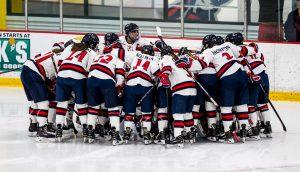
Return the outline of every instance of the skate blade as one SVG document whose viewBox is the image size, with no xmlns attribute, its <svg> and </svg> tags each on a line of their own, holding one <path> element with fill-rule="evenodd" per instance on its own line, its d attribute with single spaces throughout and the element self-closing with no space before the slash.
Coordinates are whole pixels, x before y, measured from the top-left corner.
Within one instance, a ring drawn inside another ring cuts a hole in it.
<svg viewBox="0 0 300 172">
<path fill-rule="evenodd" d="M 35 141 L 40 143 L 44 143 L 55 142 L 56 138 L 55 140 L 55 137 L 51 138 L 40 137 L 36 137 Z"/>
<path fill-rule="evenodd" d="M 149 140 L 144 140 L 144 144 L 147 145 L 151 144 L 151 141 Z"/>
<path fill-rule="evenodd" d="M 164 140 L 155 140 L 154 143 L 160 145 L 165 145 L 166 143 L 166 141 Z"/>
<path fill-rule="evenodd" d="M 208 140 L 214 142 L 218 141 L 217 140 L 217 138 L 215 137 L 207 137 Z"/>
<path fill-rule="evenodd" d="M 28 135 L 28 137 L 36 137 L 37 136 L 37 132 L 29 132 Z"/>
<path fill-rule="evenodd" d="M 124 143 L 124 141 L 113 140 L 112 143 L 113 147 L 114 146 L 120 145 Z"/>
<path fill-rule="evenodd" d="M 90 144 L 91 144 L 95 142 L 95 139 L 90 139 L 89 137 L 88 142 Z"/>
<path fill-rule="evenodd" d="M 261 140 L 260 136 L 249 136 L 251 137 L 247 137 L 246 140 L 249 141 L 256 141 Z"/>
</svg>

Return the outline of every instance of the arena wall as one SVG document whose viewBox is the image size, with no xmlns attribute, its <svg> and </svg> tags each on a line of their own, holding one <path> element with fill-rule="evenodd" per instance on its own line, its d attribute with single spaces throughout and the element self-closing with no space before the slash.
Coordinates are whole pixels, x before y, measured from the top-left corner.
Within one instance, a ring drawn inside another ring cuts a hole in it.
<svg viewBox="0 0 300 172">
<path fill-rule="evenodd" d="M 298 63 L 300 56 L 300 44 L 294 43 L 283 43 L 261 42 L 257 42 L 262 52 L 264 52 L 266 64 L 268 68 L 268 72 L 270 80 L 271 92 L 271 98 L 274 100 L 279 100 L 300 101 L 300 63 Z M 81 36 L 80 34 L 74 33 L 34 32 L 10 31 L 0 31 L 0 71 L 3 72 L 21 67 L 24 62 L 27 58 L 34 57 L 34 55 L 48 51 L 50 49 L 54 42 L 63 42 L 75 37 Z M 185 46 L 192 50 L 201 50 L 201 39 L 191 39 L 169 38 L 164 38 L 168 44 L 177 49 L 183 46 Z M 17 70 L 16 71 L 3 74 L 0 75 L 0 86 L 5 87 L 22 87 L 19 77 L 21 71 Z M 148 41 L 154 42 L 158 39 L 154 36 L 142 36 Z M 100 42 L 103 42 L 103 35 L 99 35 Z"/>
</svg>

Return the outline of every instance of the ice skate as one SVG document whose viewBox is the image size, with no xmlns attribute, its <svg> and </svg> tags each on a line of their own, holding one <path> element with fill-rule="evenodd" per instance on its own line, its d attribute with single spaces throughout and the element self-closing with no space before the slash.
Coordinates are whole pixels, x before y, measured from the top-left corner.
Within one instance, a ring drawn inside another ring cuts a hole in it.
<svg viewBox="0 0 300 172">
<path fill-rule="evenodd" d="M 218 140 L 217 133 L 217 131 L 216 124 L 212 124 L 211 128 L 208 128 L 208 132 L 206 136 L 208 140 L 215 142 Z"/>
<path fill-rule="evenodd" d="M 195 127 L 191 127 L 190 131 L 187 133 L 190 144 L 191 142 L 192 144 L 196 142 L 196 128 Z"/>
<path fill-rule="evenodd" d="M 30 120 L 30 124 L 28 130 L 28 136 L 31 137 L 35 137 L 37 135 L 38 127 L 37 123 L 33 123 L 31 119 Z"/>
<path fill-rule="evenodd" d="M 160 131 L 162 132 L 159 132 L 157 136 L 155 138 L 154 143 L 156 144 L 160 144 L 164 145 L 166 142 L 165 132 L 164 131 Z"/>
<path fill-rule="evenodd" d="M 47 129 L 47 124 L 43 125 L 45 126 L 38 127 L 37 136 L 36 141 L 40 142 L 45 141 L 54 141 L 55 139 L 55 134 L 51 132 L 48 132 Z"/>
<path fill-rule="evenodd" d="M 247 139 L 252 140 L 260 140 L 259 131 L 260 130 L 256 127 L 252 127 L 248 130 L 247 131 Z"/>
<path fill-rule="evenodd" d="M 270 122 L 271 121 L 266 121 L 265 126 L 263 133 L 265 134 L 267 138 L 272 138 L 271 134 L 272 132 L 272 128 Z"/>
<path fill-rule="evenodd" d="M 88 142 L 88 131 L 87 124 L 84 124 L 82 125 L 83 127 L 82 133 L 83 137 L 83 141 L 84 143 Z"/>
<path fill-rule="evenodd" d="M 128 143 L 131 137 L 132 129 L 130 127 L 126 127 L 126 129 L 125 129 L 123 138 L 126 144 Z"/>
<path fill-rule="evenodd" d="M 95 139 L 95 130 L 94 130 L 92 125 L 89 125 L 88 128 L 88 132 L 87 130 L 88 136 L 87 134 L 88 142 L 89 143 L 94 143 Z"/>
<path fill-rule="evenodd" d="M 56 138 L 58 142 L 62 142 L 62 138 L 63 132 L 62 125 L 61 124 L 57 124 L 56 131 Z"/>
<path fill-rule="evenodd" d="M 151 134 L 147 129 L 146 127 L 143 127 L 143 141 L 145 145 L 148 145 L 152 143 L 152 139 Z"/>
<path fill-rule="evenodd" d="M 116 131 L 115 127 L 112 127 L 110 134 L 111 134 L 112 141 L 112 145 L 114 146 L 119 145 L 124 143 L 124 141 L 119 132 L 120 131 Z"/>
</svg>

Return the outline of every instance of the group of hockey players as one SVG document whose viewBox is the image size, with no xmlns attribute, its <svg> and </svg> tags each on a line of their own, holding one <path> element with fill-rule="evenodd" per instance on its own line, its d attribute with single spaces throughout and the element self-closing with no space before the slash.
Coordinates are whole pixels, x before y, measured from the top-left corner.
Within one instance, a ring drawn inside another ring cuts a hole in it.
<svg viewBox="0 0 300 172">
<path fill-rule="evenodd" d="M 39 54 L 24 63 L 21 74 L 21 78 L 27 98 L 30 104 L 29 111 L 30 122 L 29 133 L 39 141 L 53 139 L 59 142 L 64 141 L 71 134 L 82 135 L 84 142 L 92 143 L 99 137 L 104 137 L 115 145 L 141 140 L 146 144 L 177 144 L 182 147 L 185 142 L 193 143 L 197 140 L 204 138 L 214 142 L 218 141 L 228 143 L 244 142 L 249 139 L 259 140 L 261 136 L 271 137 L 272 132 L 267 102 L 269 89 L 269 82 L 263 55 L 257 44 L 253 43 L 245 46 L 242 33 L 232 33 L 223 38 L 212 34 L 204 37 L 201 51 L 192 51 L 183 46 L 179 51 L 175 51 L 161 39 L 154 43 L 145 41 L 141 38 L 138 26 L 132 22 L 125 26 L 125 36 L 119 38 L 115 33 L 107 33 L 104 37 L 104 47 L 99 50 L 99 37 L 93 33 L 87 33 L 81 38 L 55 43 L 50 51 L 44 54 Z"/>
</svg>

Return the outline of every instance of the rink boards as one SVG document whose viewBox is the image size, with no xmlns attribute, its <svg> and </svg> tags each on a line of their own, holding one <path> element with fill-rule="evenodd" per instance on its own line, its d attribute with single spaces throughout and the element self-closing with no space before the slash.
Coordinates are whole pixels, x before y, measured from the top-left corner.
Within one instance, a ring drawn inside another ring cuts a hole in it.
<svg viewBox="0 0 300 172">
<path fill-rule="evenodd" d="M 274 100 L 279 100 L 300 101 L 300 77 L 298 77 L 300 73 L 299 55 L 300 53 L 300 44 L 263 42 L 257 42 L 265 56 L 266 63 L 270 80 L 271 92 L 271 98 Z M 5 71 L 20 68 L 27 59 L 39 53 L 43 53 L 50 50 L 54 42 L 65 42 L 72 38 L 80 36 L 80 34 L 75 33 L 71 33 L 37 32 L 6 31 L 0 31 L 0 71 Z M 177 49 L 183 46 L 185 46 L 192 50 L 200 50 L 202 45 L 201 44 L 202 40 L 198 39 L 183 39 L 166 37 L 165 39 L 166 43 Z M 0 86 L 18 87 L 22 87 L 21 83 L 19 79 L 20 71 L 16 71 L 0 75 Z M 154 36 L 147 36 L 141 35 L 149 42 L 154 42 L 158 39 Z M 103 42 L 103 35 L 99 35 L 100 43 Z"/>
</svg>

